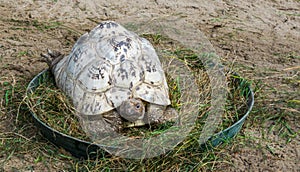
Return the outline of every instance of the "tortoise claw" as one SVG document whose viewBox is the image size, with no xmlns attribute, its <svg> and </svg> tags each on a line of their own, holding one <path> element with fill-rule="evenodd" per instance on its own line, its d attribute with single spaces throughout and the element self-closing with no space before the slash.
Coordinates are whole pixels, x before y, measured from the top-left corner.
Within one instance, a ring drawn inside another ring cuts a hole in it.
<svg viewBox="0 0 300 172">
<path fill-rule="evenodd" d="M 47 48 L 47 53 L 41 53 L 41 55 L 51 69 L 60 59 L 62 59 L 63 56 L 61 52 L 60 54 L 60 52 L 48 49 Z"/>
<path fill-rule="evenodd" d="M 53 58 L 56 58 L 60 56 L 61 55 L 62 55 L 59 51 L 55 51 L 53 50 L 47 49 L 48 54 Z"/>
</svg>

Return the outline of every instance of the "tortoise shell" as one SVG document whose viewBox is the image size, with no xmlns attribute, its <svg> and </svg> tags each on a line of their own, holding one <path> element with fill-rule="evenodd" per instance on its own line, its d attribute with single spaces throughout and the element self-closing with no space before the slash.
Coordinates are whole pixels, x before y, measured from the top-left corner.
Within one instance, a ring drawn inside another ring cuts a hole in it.
<svg viewBox="0 0 300 172">
<path fill-rule="evenodd" d="M 159 59 L 153 47 L 149 41 L 126 29 L 122 26 L 112 21 L 101 22 L 101 23 L 89 32 L 81 36 L 75 44 L 70 54 L 59 61 L 53 69 L 57 86 L 63 90 L 73 101 L 74 106 L 79 113 L 85 115 L 96 115 L 105 113 L 118 107 L 125 100 L 131 98 L 139 98 L 146 102 L 166 106 L 170 104 L 166 79 Z"/>
</svg>

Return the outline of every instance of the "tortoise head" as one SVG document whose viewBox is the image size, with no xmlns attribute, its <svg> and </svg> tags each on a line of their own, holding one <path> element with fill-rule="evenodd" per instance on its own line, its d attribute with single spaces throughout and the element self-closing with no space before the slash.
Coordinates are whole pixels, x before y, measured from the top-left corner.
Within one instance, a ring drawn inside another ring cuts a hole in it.
<svg viewBox="0 0 300 172">
<path fill-rule="evenodd" d="M 142 100 L 134 98 L 130 98 L 122 102 L 121 104 L 117 109 L 117 110 L 121 117 L 122 117 L 131 122 L 133 122 L 137 120 L 145 118 L 144 117 L 145 111 L 145 107 L 142 101 Z"/>
</svg>

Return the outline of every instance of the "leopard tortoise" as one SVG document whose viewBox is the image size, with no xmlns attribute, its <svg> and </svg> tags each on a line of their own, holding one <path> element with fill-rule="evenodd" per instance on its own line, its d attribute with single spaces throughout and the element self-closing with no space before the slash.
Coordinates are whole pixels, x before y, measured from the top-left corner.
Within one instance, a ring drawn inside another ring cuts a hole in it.
<svg viewBox="0 0 300 172">
<path fill-rule="evenodd" d="M 55 77 L 56 85 L 70 97 L 73 103 L 79 117 L 89 122 L 89 130 L 93 130 L 93 127 L 98 128 L 93 132 L 99 132 L 116 131 L 122 128 L 124 121 L 134 123 L 141 120 L 143 124 L 159 123 L 171 119 L 177 118 L 178 114 L 176 110 L 170 106 L 170 102 L 166 78 L 157 54 L 155 50 L 149 41 L 126 29 L 117 23 L 112 21 L 103 21 L 89 32 L 84 34 L 78 39 L 69 55 L 65 56 L 58 52 L 49 50 L 47 53 L 42 55 L 47 61 Z"/>
</svg>

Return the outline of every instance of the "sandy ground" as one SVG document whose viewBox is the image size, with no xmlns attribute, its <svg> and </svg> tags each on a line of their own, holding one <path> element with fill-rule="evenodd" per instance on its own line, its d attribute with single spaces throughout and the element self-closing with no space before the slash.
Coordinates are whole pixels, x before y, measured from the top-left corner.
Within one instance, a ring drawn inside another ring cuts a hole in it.
<svg viewBox="0 0 300 172">
<path fill-rule="evenodd" d="M 0 66 L 1 86 L 6 82 L 15 82 L 14 80 L 20 78 L 31 78 L 47 66 L 40 60 L 39 55 L 48 47 L 66 52 L 70 51 L 72 44 L 79 35 L 92 28 L 101 20 L 113 20 L 124 22 L 144 18 L 151 18 L 179 16 L 203 32 L 211 42 L 218 53 L 227 65 L 238 66 L 237 69 L 242 75 L 251 80 L 261 80 L 279 90 L 299 90 L 299 83 L 287 84 L 285 78 L 299 75 L 300 55 L 300 0 L 268 0 L 264 1 L 258 0 L 250 1 L 236 0 L 232 1 L 226 0 L 205 1 L 199 0 L 168 1 L 164 0 L 138 1 L 114 0 L 97 2 L 92 0 L 84 1 L 75 0 L 57 1 L 36 1 L 24 0 L 16 1 L 0 0 Z M 246 123 L 242 133 L 250 137 L 263 139 L 255 139 L 245 145 L 239 145 L 229 150 L 234 166 L 224 165 L 223 170 L 245 171 L 300 171 L 299 158 L 300 160 L 299 135 L 288 144 L 274 132 L 268 136 L 264 136 L 266 129 L 257 127 L 253 128 L 251 123 Z M 2 169 L 6 171 L 17 164 L 19 169 L 35 160 L 30 153 L 24 157 L 12 156 Z M 55 28 L 55 22 L 63 23 L 64 31 L 48 30 L 34 22 L 52 22 Z M 282 104 L 273 102 L 285 98 L 280 94 L 271 94 L 267 96 L 274 101 L 267 104 L 271 113 L 277 109 L 273 106 L 286 107 Z M 7 131 L 12 126 L 4 120 L 10 118 L 5 115 L 6 111 L 1 108 L 1 116 L 0 131 Z M 294 130 L 299 132 L 299 118 L 290 119 L 291 126 Z M 272 147 L 272 152 L 257 146 L 258 144 L 264 147 Z M 35 164 L 41 167 L 36 169 L 43 169 L 43 164 Z M 5 92 L 0 92 L 1 98 Z M 267 121 L 266 126 L 271 125 Z M 64 166 L 57 164 L 53 166 Z"/>
</svg>

